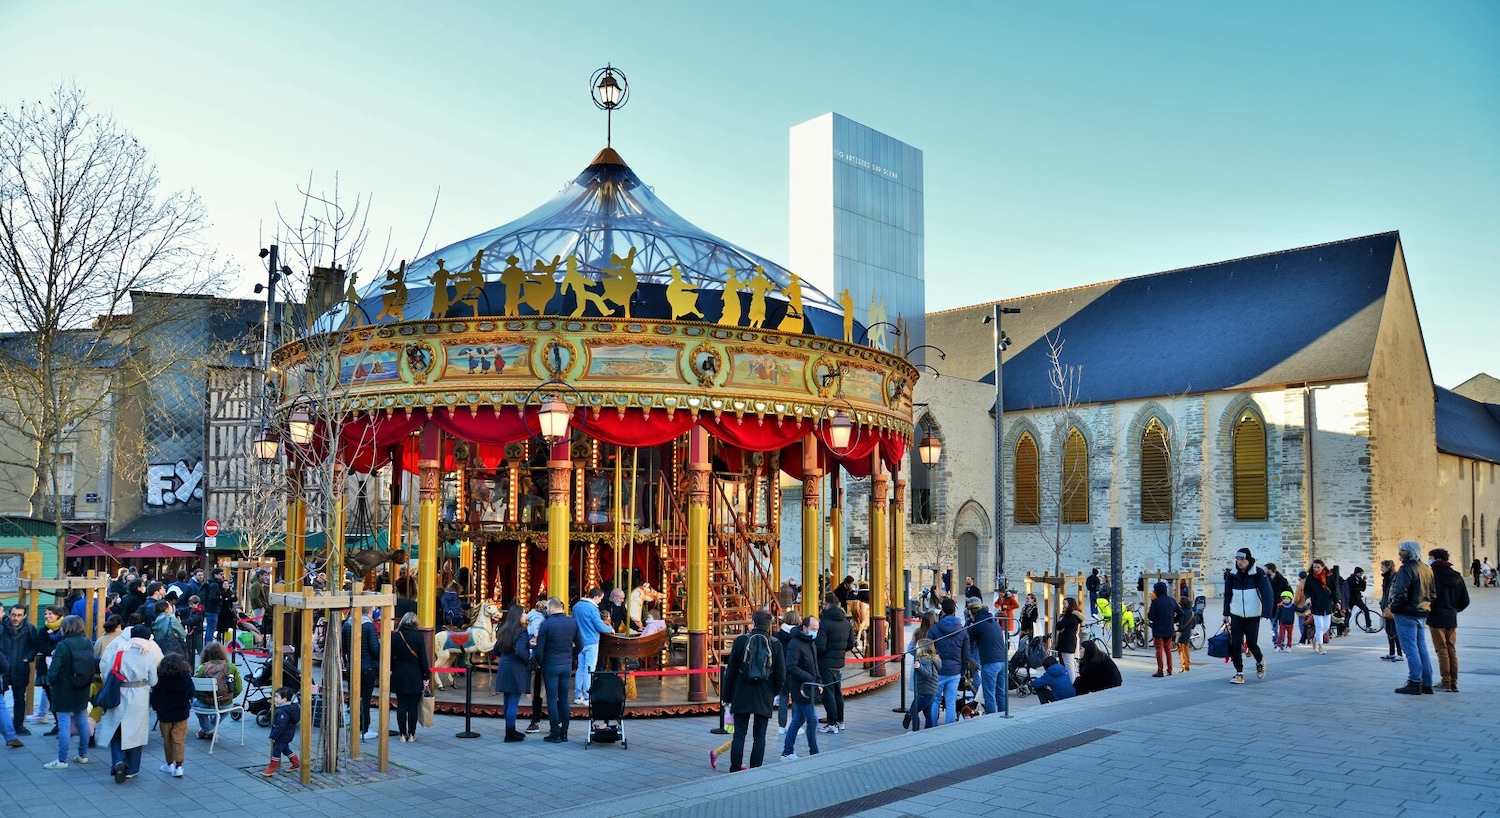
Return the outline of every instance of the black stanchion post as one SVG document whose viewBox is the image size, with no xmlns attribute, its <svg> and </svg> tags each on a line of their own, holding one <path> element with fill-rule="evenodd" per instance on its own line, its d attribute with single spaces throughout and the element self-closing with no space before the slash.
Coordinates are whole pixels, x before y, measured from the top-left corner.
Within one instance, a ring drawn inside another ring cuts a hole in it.
<svg viewBox="0 0 1500 818">
<path fill-rule="evenodd" d="M 718 726 L 710 730 L 711 734 L 720 735 L 725 735 L 731 733 L 725 726 L 725 718 L 723 697 L 725 668 L 720 666 L 719 671 L 720 675 L 718 700 Z"/>
<path fill-rule="evenodd" d="M 1111 622 L 1112 652 L 1113 658 L 1121 659 L 1123 651 L 1123 619 L 1121 602 L 1123 598 L 1122 586 L 1123 578 L 1123 549 L 1122 530 L 1118 527 L 1111 527 L 1109 535 L 1111 567 L 1111 597 L 1110 601 L 1112 616 Z"/>
<path fill-rule="evenodd" d="M 900 697 L 899 706 L 892 709 L 892 712 L 901 713 L 907 712 L 907 677 L 905 671 L 904 653 L 899 657 L 900 667 L 899 671 L 900 677 Z"/>
<path fill-rule="evenodd" d="M 465 696 L 465 730 L 456 734 L 456 738 L 468 739 L 481 737 L 479 733 L 472 730 L 472 664 L 469 660 L 467 652 L 463 652 L 463 666 L 466 683 Z"/>
</svg>

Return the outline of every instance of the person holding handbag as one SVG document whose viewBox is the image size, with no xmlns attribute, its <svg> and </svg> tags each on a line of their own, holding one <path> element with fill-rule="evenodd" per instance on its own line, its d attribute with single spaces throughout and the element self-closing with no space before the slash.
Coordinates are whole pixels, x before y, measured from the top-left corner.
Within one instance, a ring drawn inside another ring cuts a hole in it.
<svg viewBox="0 0 1500 818">
<path fill-rule="evenodd" d="M 390 657 L 390 690 L 396 700 L 396 711 L 398 731 L 402 742 L 415 741 L 421 699 L 430 682 L 430 663 L 422 659 L 424 652 L 424 643 L 418 627 L 418 617 L 414 612 L 403 615 L 393 636 Z"/>
</svg>

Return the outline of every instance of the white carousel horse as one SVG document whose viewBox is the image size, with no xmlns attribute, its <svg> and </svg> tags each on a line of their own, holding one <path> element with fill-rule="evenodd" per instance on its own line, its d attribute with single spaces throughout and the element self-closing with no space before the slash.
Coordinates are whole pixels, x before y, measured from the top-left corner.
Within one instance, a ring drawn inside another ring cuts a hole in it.
<svg viewBox="0 0 1500 818">
<path fill-rule="evenodd" d="M 496 622 L 502 615 L 501 611 L 492 601 L 486 600 L 476 608 L 474 620 L 469 628 L 457 631 L 445 630 L 437 631 L 434 635 L 435 658 L 433 668 L 443 668 L 452 666 L 457 653 L 461 652 L 469 655 L 490 652 L 496 643 Z M 434 672 L 432 682 L 434 689 L 442 689 L 445 674 Z"/>
</svg>

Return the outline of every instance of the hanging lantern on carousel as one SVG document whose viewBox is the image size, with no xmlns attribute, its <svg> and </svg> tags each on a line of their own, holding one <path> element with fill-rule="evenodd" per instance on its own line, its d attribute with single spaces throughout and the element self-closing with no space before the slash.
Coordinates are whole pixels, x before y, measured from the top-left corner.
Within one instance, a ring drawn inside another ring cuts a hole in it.
<svg viewBox="0 0 1500 818">
<path fill-rule="evenodd" d="M 569 424 L 572 416 L 572 409 L 556 395 L 545 398 L 537 416 L 541 438 L 554 443 L 567 437 Z"/>
</svg>

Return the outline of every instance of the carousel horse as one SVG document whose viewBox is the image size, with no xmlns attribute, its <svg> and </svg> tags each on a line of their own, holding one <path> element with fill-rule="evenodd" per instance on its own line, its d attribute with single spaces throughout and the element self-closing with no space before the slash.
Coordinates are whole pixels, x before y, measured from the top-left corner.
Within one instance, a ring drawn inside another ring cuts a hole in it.
<svg viewBox="0 0 1500 818">
<path fill-rule="evenodd" d="M 455 654 L 461 652 L 467 655 L 490 652 L 496 643 L 496 622 L 503 614 L 492 601 L 487 600 L 477 607 L 472 625 L 466 629 L 437 631 L 434 635 L 435 658 L 433 668 L 445 668 L 453 665 Z M 444 673 L 434 673 L 432 679 L 434 689 L 442 689 Z"/>
<path fill-rule="evenodd" d="M 851 629 L 851 646 L 856 656 L 865 656 L 865 631 L 869 628 L 871 611 L 869 603 L 856 599 L 851 599 L 846 603 Z"/>
</svg>

